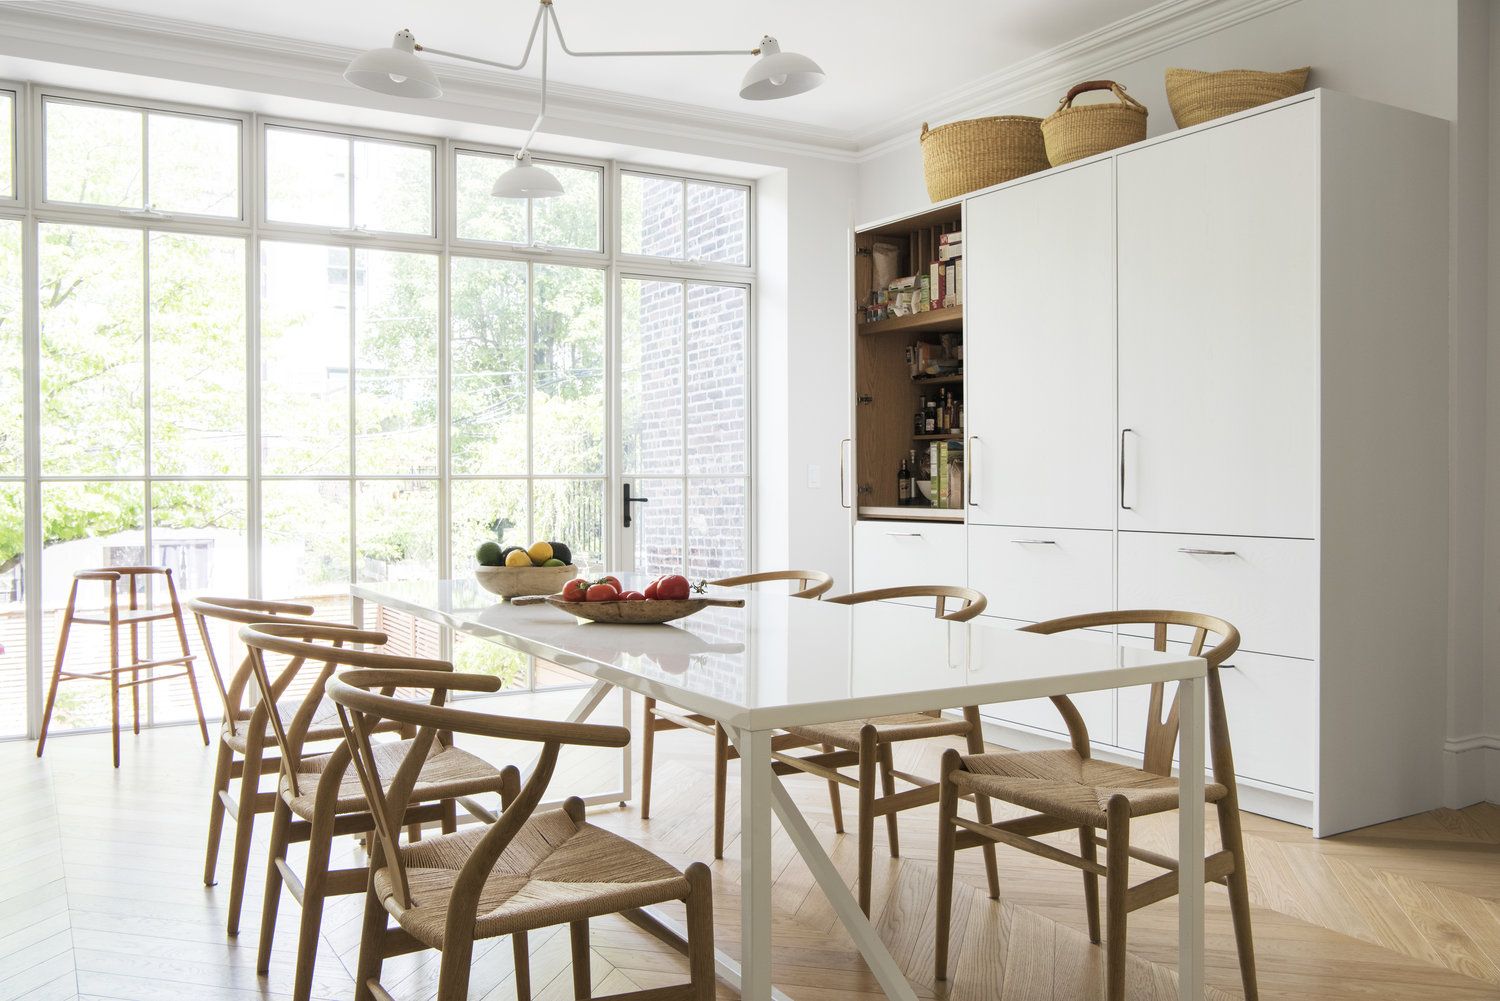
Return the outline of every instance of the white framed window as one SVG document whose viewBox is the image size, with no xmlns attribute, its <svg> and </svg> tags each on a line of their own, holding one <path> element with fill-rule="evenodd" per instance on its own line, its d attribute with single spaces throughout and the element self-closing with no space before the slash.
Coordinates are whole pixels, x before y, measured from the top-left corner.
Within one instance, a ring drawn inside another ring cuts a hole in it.
<svg viewBox="0 0 1500 1001">
<path fill-rule="evenodd" d="M 262 131 L 264 192 L 262 221 L 267 225 L 437 240 L 437 144 L 410 139 L 339 132 L 292 124 L 268 124 Z"/>
<path fill-rule="evenodd" d="M 238 222 L 244 219 L 243 153 L 245 124 L 242 118 L 83 99 L 48 93 L 41 98 L 41 201 L 44 206 L 64 206 L 154 217 L 194 217 Z"/>
<path fill-rule="evenodd" d="M 748 268 L 752 259 L 749 185 L 701 178 L 622 170 L 619 179 L 619 253 L 623 256 Z"/>
<path fill-rule="evenodd" d="M 453 152 L 454 208 L 453 232 L 455 241 L 519 247 L 537 247 L 603 255 L 604 168 L 582 163 L 540 159 L 532 161 L 552 173 L 563 185 L 564 195 L 539 200 L 496 198 L 490 192 L 497 177 L 512 166 L 512 155 L 504 152 L 459 146 Z"/>
<path fill-rule="evenodd" d="M 18 145 L 19 94 L 17 90 L 0 87 L 0 203 L 19 200 L 20 192 Z"/>
</svg>

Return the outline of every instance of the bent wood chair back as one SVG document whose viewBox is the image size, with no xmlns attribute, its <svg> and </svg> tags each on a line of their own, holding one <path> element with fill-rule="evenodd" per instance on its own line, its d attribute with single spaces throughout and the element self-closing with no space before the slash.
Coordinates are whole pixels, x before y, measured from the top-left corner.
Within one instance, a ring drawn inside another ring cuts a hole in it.
<svg viewBox="0 0 1500 1001">
<path fill-rule="evenodd" d="M 330 681 L 327 691 L 337 707 L 354 755 L 353 763 L 371 809 L 378 837 L 370 858 L 371 871 L 388 868 L 396 902 L 403 909 L 413 906 L 410 884 L 399 844 L 402 820 L 422 764 L 438 735 L 451 732 L 543 745 L 530 775 L 464 861 L 447 906 L 447 921 L 475 921 L 482 886 L 504 851 L 540 804 L 564 745 L 620 749 L 629 743 L 629 729 L 620 726 L 536 720 L 458 709 L 443 705 L 449 691 L 495 692 L 500 680 L 492 676 L 414 668 L 373 667 L 394 658 L 357 656 L 355 651 L 341 650 L 326 654 L 337 661 L 353 666 Z M 393 775 L 382 776 L 370 736 L 383 721 L 416 729 L 413 743 Z M 399 700 L 386 693 L 398 688 L 431 690 L 430 702 Z M 519 772 L 512 764 L 506 770 L 519 778 Z"/>
<path fill-rule="evenodd" d="M 379 656 L 365 652 L 344 649 L 344 643 L 379 646 L 387 642 L 386 634 L 345 625 L 306 621 L 260 622 L 242 626 L 238 635 L 247 648 L 251 672 L 259 694 L 256 716 L 263 710 L 281 754 L 281 770 L 293 798 L 303 795 L 301 761 L 307 732 L 324 697 L 328 681 L 338 666 L 350 662 L 328 656 L 333 651 L 343 650 L 347 654 L 364 657 Z M 278 701 L 308 663 L 321 664 L 290 723 L 283 720 Z M 277 653 L 288 659 L 276 678 L 271 677 L 266 661 L 266 653 Z M 410 658 L 399 658 L 409 665 L 418 664 L 431 670 L 450 669 L 445 662 L 428 662 Z M 336 763 L 341 767 L 344 748 L 334 751 Z M 336 776 L 338 769 L 331 767 L 322 772 L 324 777 Z"/>
<path fill-rule="evenodd" d="M 1186 653 L 1207 660 L 1208 729 L 1212 770 L 1216 781 L 1233 789 L 1234 773 L 1223 694 L 1218 669 L 1239 648 L 1240 636 L 1236 627 L 1222 618 L 1201 613 L 1170 610 L 1123 610 L 1081 614 L 1042 622 L 1023 627 L 1020 631 L 1050 635 L 1078 630 L 1140 626 L 1151 626 L 1154 651 L 1167 652 L 1170 627 L 1184 627 L 1191 630 Z M 1159 682 L 1151 685 L 1142 770 L 1170 777 L 1179 733 L 1180 694 L 1175 693 L 1164 714 L 1165 685 Z M 1082 758 L 1090 757 L 1090 743 L 1086 725 L 1073 702 L 1066 696 L 1056 696 L 1051 699 L 1066 722 L 1074 751 Z M 1209 647 L 1211 635 L 1217 641 Z"/>
<path fill-rule="evenodd" d="M 209 620 L 237 623 L 242 625 L 285 619 L 308 619 L 315 614 L 315 606 L 299 603 L 245 598 L 206 596 L 189 600 L 188 606 L 196 621 L 206 660 L 223 706 L 223 726 L 232 735 L 237 735 L 252 710 L 245 699 L 254 692 L 251 659 L 248 651 L 227 681 L 210 635 Z"/>
<path fill-rule="evenodd" d="M 825 599 L 829 603 L 851 605 L 907 597 L 935 597 L 935 617 L 957 622 L 969 621 L 981 614 L 987 606 L 987 598 L 979 591 L 968 587 L 949 585 L 909 585 L 859 591 Z M 961 602 L 960 606 L 949 612 L 947 605 L 950 600 Z"/>
<path fill-rule="evenodd" d="M 792 596 L 802 598 L 819 598 L 833 587 L 833 576 L 823 571 L 788 569 L 759 572 L 722 578 L 708 582 L 714 586 L 731 587 L 748 586 L 757 584 L 784 581 L 792 582 L 798 586 L 792 592 Z"/>
</svg>

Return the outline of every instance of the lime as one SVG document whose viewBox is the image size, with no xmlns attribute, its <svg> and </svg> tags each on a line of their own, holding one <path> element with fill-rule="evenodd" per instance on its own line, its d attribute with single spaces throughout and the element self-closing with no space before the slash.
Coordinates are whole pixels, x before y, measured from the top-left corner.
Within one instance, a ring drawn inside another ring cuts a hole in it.
<svg viewBox="0 0 1500 1001">
<path fill-rule="evenodd" d="M 500 566 L 502 562 L 502 551 L 500 545 L 493 541 L 486 541 L 479 546 L 476 552 L 476 557 L 479 564 L 485 566 Z"/>
<path fill-rule="evenodd" d="M 562 567 L 567 565 L 561 560 L 556 558 L 552 558 L 545 561 L 541 566 L 548 567 Z"/>
</svg>

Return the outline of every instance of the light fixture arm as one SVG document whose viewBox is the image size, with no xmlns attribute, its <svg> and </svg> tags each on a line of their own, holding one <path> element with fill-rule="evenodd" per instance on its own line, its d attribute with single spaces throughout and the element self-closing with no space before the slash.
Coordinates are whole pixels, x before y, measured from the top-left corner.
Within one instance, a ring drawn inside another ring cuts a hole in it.
<svg viewBox="0 0 1500 1001">
<path fill-rule="evenodd" d="M 470 56 L 455 52 L 433 48 L 417 44 L 415 50 L 462 61 L 513 71 L 523 69 L 529 62 L 539 28 L 543 26 L 543 20 L 547 15 L 550 4 L 543 4 L 539 8 L 531 28 L 523 55 L 518 63 L 512 64 Z"/>
</svg>

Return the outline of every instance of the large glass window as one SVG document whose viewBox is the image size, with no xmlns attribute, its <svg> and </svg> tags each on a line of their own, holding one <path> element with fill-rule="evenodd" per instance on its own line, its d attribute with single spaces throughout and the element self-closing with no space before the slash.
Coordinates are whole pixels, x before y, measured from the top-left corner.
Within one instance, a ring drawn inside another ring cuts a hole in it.
<svg viewBox="0 0 1500 1001">
<path fill-rule="evenodd" d="M 44 197 L 49 202 L 211 217 L 241 217 L 241 123 L 237 120 L 155 111 L 117 105 L 48 98 L 43 103 L 44 148 L 45 152 Z"/>
<path fill-rule="evenodd" d="M 27 703 L 40 704 L 76 569 L 129 562 L 171 566 L 180 597 L 254 594 L 307 601 L 326 619 L 353 620 L 349 583 L 469 575 L 480 542 L 565 541 L 585 569 L 679 569 L 704 577 L 744 569 L 748 542 L 750 190 L 746 185 L 539 159 L 564 185 L 563 197 L 535 201 L 495 199 L 489 191 L 511 157 L 434 140 L 386 136 L 43 90 L 36 129 L 15 131 L 17 110 L 33 98 L 0 87 L 0 737 L 35 733 Z M 392 612 L 365 621 L 393 631 L 392 649 L 453 660 L 517 683 L 566 680 L 492 644 L 466 640 Z M 79 682 L 60 687 L 53 730 L 108 725 L 108 684 Z M 142 722 L 182 722 L 194 714 L 186 685 L 172 682 L 142 689 Z M 69 668 L 103 668 L 110 654 L 107 629 L 80 626 L 69 638 Z M 143 658 L 176 650 L 175 626 L 158 623 L 140 632 Z M 652 498 L 626 530 L 619 504 L 623 481 Z M 106 609 L 109 590 L 96 581 L 80 587 L 80 609 Z M 230 631 L 222 632 L 221 663 L 239 658 Z M 210 678 L 199 671 L 207 711 L 218 711 Z M 253 127 L 259 159 L 244 154 Z"/>
<path fill-rule="evenodd" d="M 268 127 L 265 131 L 265 217 L 268 222 L 408 235 L 435 236 L 435 150 L 433 145 L 362 138 L 298 128 Z"/>
</svg>

